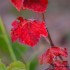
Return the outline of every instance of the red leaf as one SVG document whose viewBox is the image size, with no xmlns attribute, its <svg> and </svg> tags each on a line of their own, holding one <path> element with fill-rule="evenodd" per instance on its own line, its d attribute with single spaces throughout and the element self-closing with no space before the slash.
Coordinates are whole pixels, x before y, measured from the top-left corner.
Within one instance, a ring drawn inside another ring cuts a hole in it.
<svg viewBox="0 0 70 70">
<path fill-rule="evenodd" d="M 55 60 L 53 59 L 57 56 L 61 56 L 59 55 L 66 57 L 67 57 L 68 53 L 67 55 L 67 51 L 64 47 L 64 49 L 60 47 L 54 47 L 56 46 L 49 48 L 40 58 L 40 63 L 43 63 L 41 64 L 46 63 L 50 63 L 50 64 Z"/>
<path fill-rule="evenodd" d="M 11 0 L 11 3 L 15 6 L 18 11 L 20 11 L 23 5 L 23 0 Z"/>
<path fill-rule="evenodd" d="M 45 12 L 48 4 L 48 0 L 11 0 L 12 4 L 16 7 L 19 12 L 21 8 L 22 10 L 22 8 L 25 9 L 33 10 L 33 11 L 42 13 Z"/>
<path fill-rule="evenodd" d="M 48 0 L 24 0 L 23 5 L 26 9 L 33 10 L 33 11 L 42 13 L 45 12 L 48 4 Z"/>
<path fill-rule="evenodd" d="M 21 17 L 18 18 L 19 21 L 17 21 L 17 20 L 12 23 L 13 27 L 11 33 L 12 41 L 14 41 L 19 40 L 21 43 L 26 44 L 30 46 L 32 46 L 36 45 L 39 40 L 41 36 L 41 35 L 46 37 L 47 35 L 48 37 L 48 34 L 46 30 L 46 28 L 44 24 L 46 24 L 44 22 L 40 22 L 35 20 L 31 21 L 33 20 L 28 20 L 24 19 Z"/>
<path fill-rule="evenodd" d="M 55 65 L 54 70 L 68 70 L 66 66 L 67 66 L 68 62 L 66 61 L 58 61 L 60 60 L 56 61 L 55 60 L 54 65 Z"/>
</svg>

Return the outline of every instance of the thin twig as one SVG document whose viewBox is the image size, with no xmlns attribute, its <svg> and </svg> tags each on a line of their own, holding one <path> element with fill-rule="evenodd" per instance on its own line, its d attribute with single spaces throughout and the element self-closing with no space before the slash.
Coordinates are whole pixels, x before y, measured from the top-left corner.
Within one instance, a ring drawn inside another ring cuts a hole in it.
<svg viewBox="0 0 70 70">
<path fill-rule="evenodd" d="M 48 28 L 46 28 L 48 33 L 48 38 L 50 42 L 51 47 L 55 46 L 51 38 Z M 46 22 L 45 19 L 44 13 L 42 13 L 42 18 L 44 22 Z M 60 56 L 58 57 L 62 60 L 64 59 Z"/>
<path fill-rule="evenodd" d="M 51 48 L 52 46 L 53 48 L 54 44 L 51 38 L 48 28 L 46 28 L 48 33 L 48 38 L 50 42 Z M 45 19 L 44 13 L 43 12 L 42 17 L 43 21 L 46 22 Z"/>
</svg>

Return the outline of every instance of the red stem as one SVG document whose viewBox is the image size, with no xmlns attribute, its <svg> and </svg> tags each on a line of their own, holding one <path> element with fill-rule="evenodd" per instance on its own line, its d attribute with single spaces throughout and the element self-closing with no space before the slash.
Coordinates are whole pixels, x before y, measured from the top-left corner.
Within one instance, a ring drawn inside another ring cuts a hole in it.
<svg viewBox="0 0 70 70">
<path fill-rule="evenodd" d="M 55 46 L 51 38 L 50 34 L 48 30 L 48 28 L 46 28 L 48 32 L 48 38 L 50 42 L 51 47 Z M 42 13 L 42 18 L 44 22 L 46 22 L 45 19 L 44 13 Z M 58 57 L 62 60 L 64 59 L 60 56 Z"/>
<path fill-rule="evenodd" d="M 50 42 L 51 47 L 55 46 L 51 38 L 50 34 L 48 30 L 48 28 L 46 28 L 48 32 L 48 38 Z M 44 13 L 42 13 L 42 18 L 44 22 L 46 22 L 45 19 Z M 59 58 L 63 61 L 63 59 L 59 54 Z M 68 69 L 70 68 L 68 67 L 67 67 Z M 67 64 L 67 66 L 68 66 L 68 65 Z"/>
<path fill-rule="evenodd" d="M 48 28 L 46 28 L 48 32 L 48 38 L 50 42 L 51 47 L 55 46 L 54 45 L 54 44 L 51 38 L 50 34 L 48 30 Z M 46 22 L 45 19 L 44 13 L 43 12 L 42 17 L 43 21 Z"/>
</svg>

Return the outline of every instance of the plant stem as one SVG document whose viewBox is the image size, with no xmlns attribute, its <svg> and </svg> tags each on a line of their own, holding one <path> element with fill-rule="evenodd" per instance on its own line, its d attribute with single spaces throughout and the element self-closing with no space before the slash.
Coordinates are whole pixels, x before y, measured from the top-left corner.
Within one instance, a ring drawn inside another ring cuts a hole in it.
<svg viewBox="0 0 70 70">
<path fill-rule="evenodd" d="M 4 36 L 3 38 L 4 38 L 8 46 L 7 46 L 11 56 L 12 60 L 15 61 L 17 60 L 12 47 L 11 44 L 11 43 L 8 36 L 4 25 L 1 18 L 0 19 L 0 24 L 2 32 Z"/>
<path fill-rule="evenodd" d="M 50 34 L 48 30 L 48 28 L 46 28 L 48 32 L 48 38 L 50 42 L 51 47 L 55 46 L 51 38 Z M 46 22 L 45 19 L 44 13 L 42 13 L 42 18 L 44 22 Z M 63 59 L 59 54 L 59 58 L 63 61 Z M 70 68 L 68 67 L 67 67 L 68 69 Z M 53 65 L 52 64 L 52 66 L 53 66 Z M 67 64 L 67 66 L 68 66 L 68 65 Z"/>
<path fill-rule="evenodd" d="M 50 42 L 51 48 L 52 46 L 53 48 L 54 44 L 51 38 L 48 28 L 46 28 L 48 33 L 48 38 Z M 42 17 L 43 21 L 46 22 L 45 19 L 44 13 L 43 12 Z"/>
<path fill-rule="evenodd" d="M 50 34 L 48 30 L 48 28 L 46 28 L 48 33 L 48 38 L 50 42 L 51 47 L 55 46 L 51 38 Z M 44 22 L 46 22 L 45 19 L 44 13 L 42 13 L 42 18 Z M 62 60 L 64 59 L 60 56 L 58 57 Z"/>
</svg>

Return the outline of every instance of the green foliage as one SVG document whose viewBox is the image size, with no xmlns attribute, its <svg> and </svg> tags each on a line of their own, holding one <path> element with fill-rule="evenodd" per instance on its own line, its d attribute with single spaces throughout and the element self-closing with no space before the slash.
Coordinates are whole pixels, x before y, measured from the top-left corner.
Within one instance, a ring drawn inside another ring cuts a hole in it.
<svg viewBox="0 0 70 70">
<path fill-rule="evenodd" d="M 26 65 L 22 62 L 18 61 L 16 61 L 12 63 L 6 68 L 6 67 L 1 61 L 0 64 L 0 70 L 32 70 L 36 70 L 36 68 L 38 64 L 38 63 L 37 59 L 33 59 L 29 64 L 29 69 L 27 69 Z"/>
<path fill-rule="evenodd" d="M 17 61 L 17 60 L 21 60 L 22 56 L 28 50 L 28 47 L 25 46 L 16 42 L 15 43 L 12 43 L 10 39 L 9 35 L 6 30 L 6 32 L 5 26 L 2 21 L 0 17 L 0 51 L 2 54 L 0 55 L 1 58 L 3 55 L 8 55 L 8 57 L 7 58 L 9 57 L 12 58 L 10 60 L 13 59 L 13 60 L 16 60 L 15 62 L 13 62 L 12 64 L 10 64 L 10 66 L 7 67 L 7 69 L 6 69 L 6 66 L 0 61 L 0 70 L 36 70 L 36 68 L 38 63 L 37 59 L 34 59 L 24 64 L 24 63 L 21 62 L 20 61 Z M 26 66 L 25 64 L 28 64 L 28 66 Z M 22 61 L 25 61 L 22 59 Z M 34 58 L 35 56 L 32 57 Z M 15 59 L 15 57 L 17 58 Z M 28 69 L 25 69 L 28 68 Z M 2 55 L 2 56 L 1 56 Z"/>
<path fill-rule="evenodd" d="M 38 64 L 38 60 L 37 59 L 33 59 L 30 63 L 29 70 L 36 70 L 36 68 Z"/>
<path fill-rule="evenodd" d="M 21 55 L 28 50 L 28 47 L 27 47 L 23 45 L 21 45 L 17 43 L 12 43 L 9 36 L 7 35 L 9 35 L 6 30 L 5 27 L 5 26 L 2 21 L 0 17 L 0 51 L 4 54 L 10 55 L 9 50 L 8 46 L 9 48 L 10 46 L 13 50 L 15 54 L 17 59 L 21 59 Z"/>
<path fill-rule="evenodd" d="M 10 64 L 10 66 L 8 66 L 7 70 L 26 70 L 25 64 L 19 61 L 15 61 L 17 62 L 12 62 L 14 63 Z"/>
<path fill-rule="evenodd" d="M 18 60 L 22 58 L 22 56 L 28 49 L 28 47 L 27 47 L 16 42 L 16 43 L 11 44 L 13 45 L 14 54 L 15 53 Z"/>
<path fill-rule="evenodd" d="M 0 70 L 26 70 L 26 67 L 24 63 L 19 61 L 16 61 L 12 63 L 7 67 L 1 62 L 1 59 L 0 62 Z"/>
<path fill-rule="evenodd" d="M 5 65 L 1 62 L 1 59 L 0 61 L 0 70 L 7 70 Z"/>
<path fill-rule="evenodd" d="M 1 29 L 1 25 L 0 27 L 0 37 L 2 33 Z"/>
</svg>

